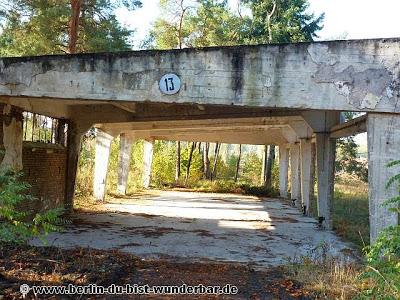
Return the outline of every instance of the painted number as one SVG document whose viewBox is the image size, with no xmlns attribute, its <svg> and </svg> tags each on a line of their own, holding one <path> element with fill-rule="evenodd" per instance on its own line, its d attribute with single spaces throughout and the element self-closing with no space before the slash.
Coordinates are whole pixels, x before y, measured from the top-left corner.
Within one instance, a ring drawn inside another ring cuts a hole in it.
<svg viewBox="0 0 400 300">
<path fill-rule="evenodd" d="M 168 77 L 170 78 L 165 78 L 165 85 L 166 91 L 174 91 L 175 87 L 174 86 L 174 82 L 172 77 Z"/>
<path fill-rule="evenodd" d="M 179 92 L 181 86 L 181 82 L 179 77 L 175 74 L 166 74 L 160 79 L 159 84 L 160 91 L 164 94 L 171 95 L 176 93 Z"/>
</svg>

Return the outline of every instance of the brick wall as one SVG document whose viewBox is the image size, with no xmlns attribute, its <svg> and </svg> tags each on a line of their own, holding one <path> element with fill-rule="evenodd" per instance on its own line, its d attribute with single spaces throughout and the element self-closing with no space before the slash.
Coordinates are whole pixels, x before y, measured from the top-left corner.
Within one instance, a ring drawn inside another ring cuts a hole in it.
<svg viewBox="0 0 400 300">
<path fill-rule="evenodd" d="M 50 145 L 35 143 L 31 143 L 25 142 L 23 150 L 23 171 L 25 180 L 32 185 L 31 193 L 40 199 L 37 205 L 37 209 L 46 208 L 50 208 L 62 206 L 64 201 L 65 195 L 66 167 L 67 159 L 66 150 L 64 147 L 56 145 Z"/>
<path fill-rule="evenodd" d="M 39 199 L 34 205 L 35 210 L 39 210 L 45 208 L 51 208 L 63 205 L 65 197 L 66 167 L 67 163 L 67 154 L 64 146 L 40 143 L 24 142 L 23 147 L 23 166 L 24 180 L 32 186 L 31 193 Z M 3 149 L 3 135 L 1 115 L 0 113 L 0 148 Z M 0 161 L 2 159 L 0 154 Z"/>
</svg>

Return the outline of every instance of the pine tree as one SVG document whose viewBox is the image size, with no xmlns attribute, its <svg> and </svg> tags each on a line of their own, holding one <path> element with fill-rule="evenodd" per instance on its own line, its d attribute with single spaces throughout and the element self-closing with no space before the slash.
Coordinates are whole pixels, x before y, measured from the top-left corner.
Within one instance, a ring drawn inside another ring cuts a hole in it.
<svg viewBox="0 0 400 300">
<path fill-rule="evenodd" d="M 0 39 L 0 55 L 5 56 L 56 54 L 82 52 L 95 52 L 104 51 L 127 50 L 131 49 L 130 40 L 133 32 L 120 25 L 115 16 L 115 9 L 122 6 L 132 9 L 138 8 L 142 2 L 135 0 L 101 0 L 29 0 L 18 0 L 6 1 L 2 0 L 0 4 L 3 24 Z"/>
</svg>

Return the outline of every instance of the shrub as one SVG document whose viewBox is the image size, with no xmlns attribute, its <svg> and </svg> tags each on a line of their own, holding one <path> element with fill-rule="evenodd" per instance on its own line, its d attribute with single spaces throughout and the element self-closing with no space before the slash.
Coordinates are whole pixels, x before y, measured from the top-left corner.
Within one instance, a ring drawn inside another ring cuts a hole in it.
<svg viewBox="0 0 400 300">
<path fill-rule="evenodd" d="M 0 173 L 0 241 L 5 242 L 24 243 L 29 239 L 33 237 L 38 237 L 45 243 L 44 236 L 53 231 L 58 231 L 61 229 L 60 225 L 65 222 L 60 217 L 63 211 L 62 209 L 58 208 L 39 213 L 35 213 L 29 209 L 29 202 L 37 200 L 26 192 L 30 189 L 30 185 L 21 180 L 22 173 L 17 173 L 13 171 L 3 170 Z"/>
<path fill-rule="evenodd" d="M 364 272 L 363 277 L 368 278 L 374 283 L 371 288 L 364 292 L 365 295 L 375 299 L 400 299 L 400 225 L 395 226 L 391 226 L 380 233 L 375 243 L 366 249 L 366 254 L 368 263 L 366 272 Z M 387 200 L 384 205 L 388 206 L 390 210 L 396 213 L 400 213 L 400 195 Z M 393 184 L 400 185 L 400 173 L 391 178 L 387 184 L 387 188 Z M 391 167 L 400 165 L 400 161 L 393 161 L 387 167 Z"/>
</svg>

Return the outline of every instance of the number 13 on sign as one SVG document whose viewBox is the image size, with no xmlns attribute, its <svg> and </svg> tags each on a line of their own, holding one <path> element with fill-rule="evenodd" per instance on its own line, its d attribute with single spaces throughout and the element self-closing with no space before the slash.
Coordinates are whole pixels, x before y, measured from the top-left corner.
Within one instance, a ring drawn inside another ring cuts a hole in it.
<svg viewBox="0 0 400 300">
<path fill-rule="evenodd" d="M 175 74 L 164 74 L 166 75 L 162 76 L 159 82 L 159 86 L 160 90 L 163 94 L 171 95 L 176 93 L 180 90 L 181 82 L 179 77 Z"/>
</svg>

